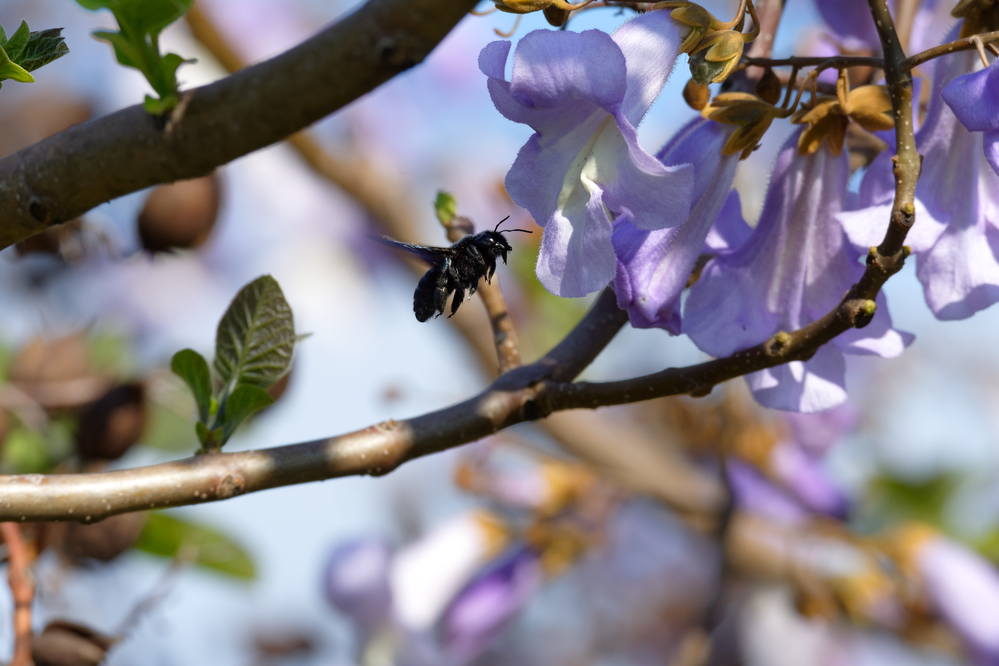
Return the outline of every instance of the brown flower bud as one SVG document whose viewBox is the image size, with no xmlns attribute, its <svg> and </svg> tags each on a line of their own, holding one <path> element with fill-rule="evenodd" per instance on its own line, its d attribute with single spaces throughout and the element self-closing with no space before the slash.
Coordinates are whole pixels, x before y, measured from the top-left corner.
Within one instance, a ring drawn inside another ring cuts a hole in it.
<svg viewBox="0 0 999 666">
<path fill-rule="evenodd" d="M 110 562 L 133 547 L 137 541 L 147 520 L 147 512 L 134 512 L 113 516 L 93 524 L 69 523 L 66 528 L 62 549 L 64 554 L 73 561 L 95 560 L 102 562 Z"/>
<path fill-rule="evenodd" d="M 699 111 L 703 110 L 710 98 L 710 90 L 708 86 L 698 82 L 693 79 L 689 79 L 683 90 L 683 95 L 684 99 L 690 108 Z"/>
</svg>

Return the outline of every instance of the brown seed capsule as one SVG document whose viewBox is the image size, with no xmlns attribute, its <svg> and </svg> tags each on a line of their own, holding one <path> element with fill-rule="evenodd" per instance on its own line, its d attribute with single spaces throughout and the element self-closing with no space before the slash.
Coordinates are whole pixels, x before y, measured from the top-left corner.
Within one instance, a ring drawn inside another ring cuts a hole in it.
<svg viewBox="0 0 999 666">
<path fill-rule="evenodd" d="M 134 546 L 147 520 L 147 512 L 135 512 L 112 516 L 94 524 L 68 523 L 61 550 L 70 560 L 77 561 L 95 560 L 102 562 L 110 562 Z"/>
<path fill-rule="evenodd" d="M 706 106 L 710 98 L 710 90 L 708 86 L 697 82 L 691 78 L 686 84 L 683 90 L 683 97 L 689 107 L 700 112 Z"/>
<path fill-rule="evenodd" d="M 782 85 L 779 78 L 771 68 L 766 68 L 762 76 L 757 83 L 755 89 L 758 96 L 770 104 L 776 105 L 780 99 L 782 90 Z"/>
<path fill-rule="evenodd" d="M 145 390 L 143 384 L 136 382 L 117 385 L 83 409 L 77 422 L 76 441 L 77 452 L 82 460 L 115 460 L 119 458 L 140 440 L 146 423 Z"/>
<path fill-rule="evenodd" d="M 101 633 L 87 626 L 67 620 L 52 620 L 41 633 L 32 640 L 32 658 L 36 666 L 95 666 L 103 662 L 110 647 L 116 642 L 115 638 Z"/>
<path fill-rule="evenodd" d="M 202 245 L 212 232 L 218 216 L 221 200 L 221 188 L 218 176 L 214 173 L 204 177 L 181 181 L 155 188 L 147 199 L 138 219 L 138 231 L 142 247 L 150 253 L 165 252 L 175 249 L 191 249 Z"/>
<path fill-rule="evenodd" d="M 542 11 L 549 24 L 555 27 L 562 27 L 568 20 L 571 12 L 569 11 L 552 6 L 548 6 Z"/>
</svg>

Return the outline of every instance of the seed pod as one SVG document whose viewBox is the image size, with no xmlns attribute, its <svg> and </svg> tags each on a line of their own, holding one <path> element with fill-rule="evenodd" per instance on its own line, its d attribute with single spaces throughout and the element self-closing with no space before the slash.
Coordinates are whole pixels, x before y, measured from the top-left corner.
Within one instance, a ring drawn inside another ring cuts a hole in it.
<svg viewBox="0 0 999 666">
<path fill-rule="evenodd" d="M 93 524 L 68 523 L 61 550 L 70 560 L 77 561 L 95 560 L 102 562 L 110 562 L 134 546 L 147 520 L 147 512 L 135 512 L 113 516 Z"/>
<path fill-rule="evenodd" d="M 782 85 L 779 78 L 771 68 L 766 68 L 762 76 L 757 83 L 755 89 L 758 96 L 770 104 L 776 105 L 780 99 L 782 90 Z"/>
<path fill-rule="evenodd" d="M 118 385 L 112 388 L 99 398 L 84 408 L 80 414 L 76 432 L 76 448 L 78 454 L 83 461 L 100 460 L 109 461 L 118 459 L 134 445 L 142 436 L 146 422 L 145 390 L 143 384 L 136 382 Z"/>
<path fill-rule="evenodd" d="M 689 107 L 697 111 L 701 111 L 707 104 L 710 98 L 710 90 L 708 86 L 698 82 L 691 78 L 686 84 L 683 90 L 683 97 Z"/>
<path fill-rule="evenodd" d="M 214 173 L 207 176 L 160 186 L 152 191 L 138 217 L 138 233 L 143 248 L 150 253 L 165 252 L 176 249 L 193 249 L 203 244 L 212 232 L 218 216 L 221 200 L 221 188 L 218 176 Z"/>
<path fill-rule="evenodd" d="M 108 636 L 82 624 L 65 620 L 52 620 L 40 634 L 32 640 L 32 658 L 36 666 L 95 666 L 104 662 L 107 652 L 116 641 L 114 637 Z"/>
<path fill-rule="evenodd" d="M 548 23 L 554 27 L 562 27 L 568 20 L 571 12 L 567 10 L 558 8 L 553 6 L 548 6 L 542 11 Z"/>
</svg>

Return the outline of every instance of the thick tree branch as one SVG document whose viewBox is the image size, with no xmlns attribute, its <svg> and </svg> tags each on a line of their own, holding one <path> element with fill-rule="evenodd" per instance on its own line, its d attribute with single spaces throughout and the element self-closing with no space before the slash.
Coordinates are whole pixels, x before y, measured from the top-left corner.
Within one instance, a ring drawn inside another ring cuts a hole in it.
<svg viewBox="0 0 999 666">
<path fill-rule="evenodd" d="M 0 161 L 0 248 L 79 215 L 101 203 L 156 184 L 205 175 L 218 166 L 284 138 L 353 101 L 403 71 L 419 63 L 474 5 L 474 0 L 370 0 L 364 6 L 293 49 L 209 85 L 185 92 L 181 103 L 167 123 L 146 113 L 140 104 L 70 128 Z"/>
</svg>

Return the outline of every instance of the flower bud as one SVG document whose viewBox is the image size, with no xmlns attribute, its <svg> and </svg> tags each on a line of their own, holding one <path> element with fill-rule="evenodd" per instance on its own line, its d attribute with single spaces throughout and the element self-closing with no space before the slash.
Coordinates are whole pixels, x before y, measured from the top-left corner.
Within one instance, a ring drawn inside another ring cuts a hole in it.
<svg viewBox="0 0 999 666">
<path fill-rule="evenodd" d="M 710 91 L 707 85 L 698 82 L 693 79 L 689 79 L 683 90 L 683 97 L 689 107 L 697 111 L 703 110 L 707 104 L 710 98 Z"/>
<path fill-rule="evenodd" d="M 743 34 L 734 30 L 726 30 L 708 34 L 690 55 L 689 60 L 689 65 L 692 77 L 695 81 L 704 84 L 721 82 L 727 78 L 741 59 L 745 44 Z"/>
</svg>

